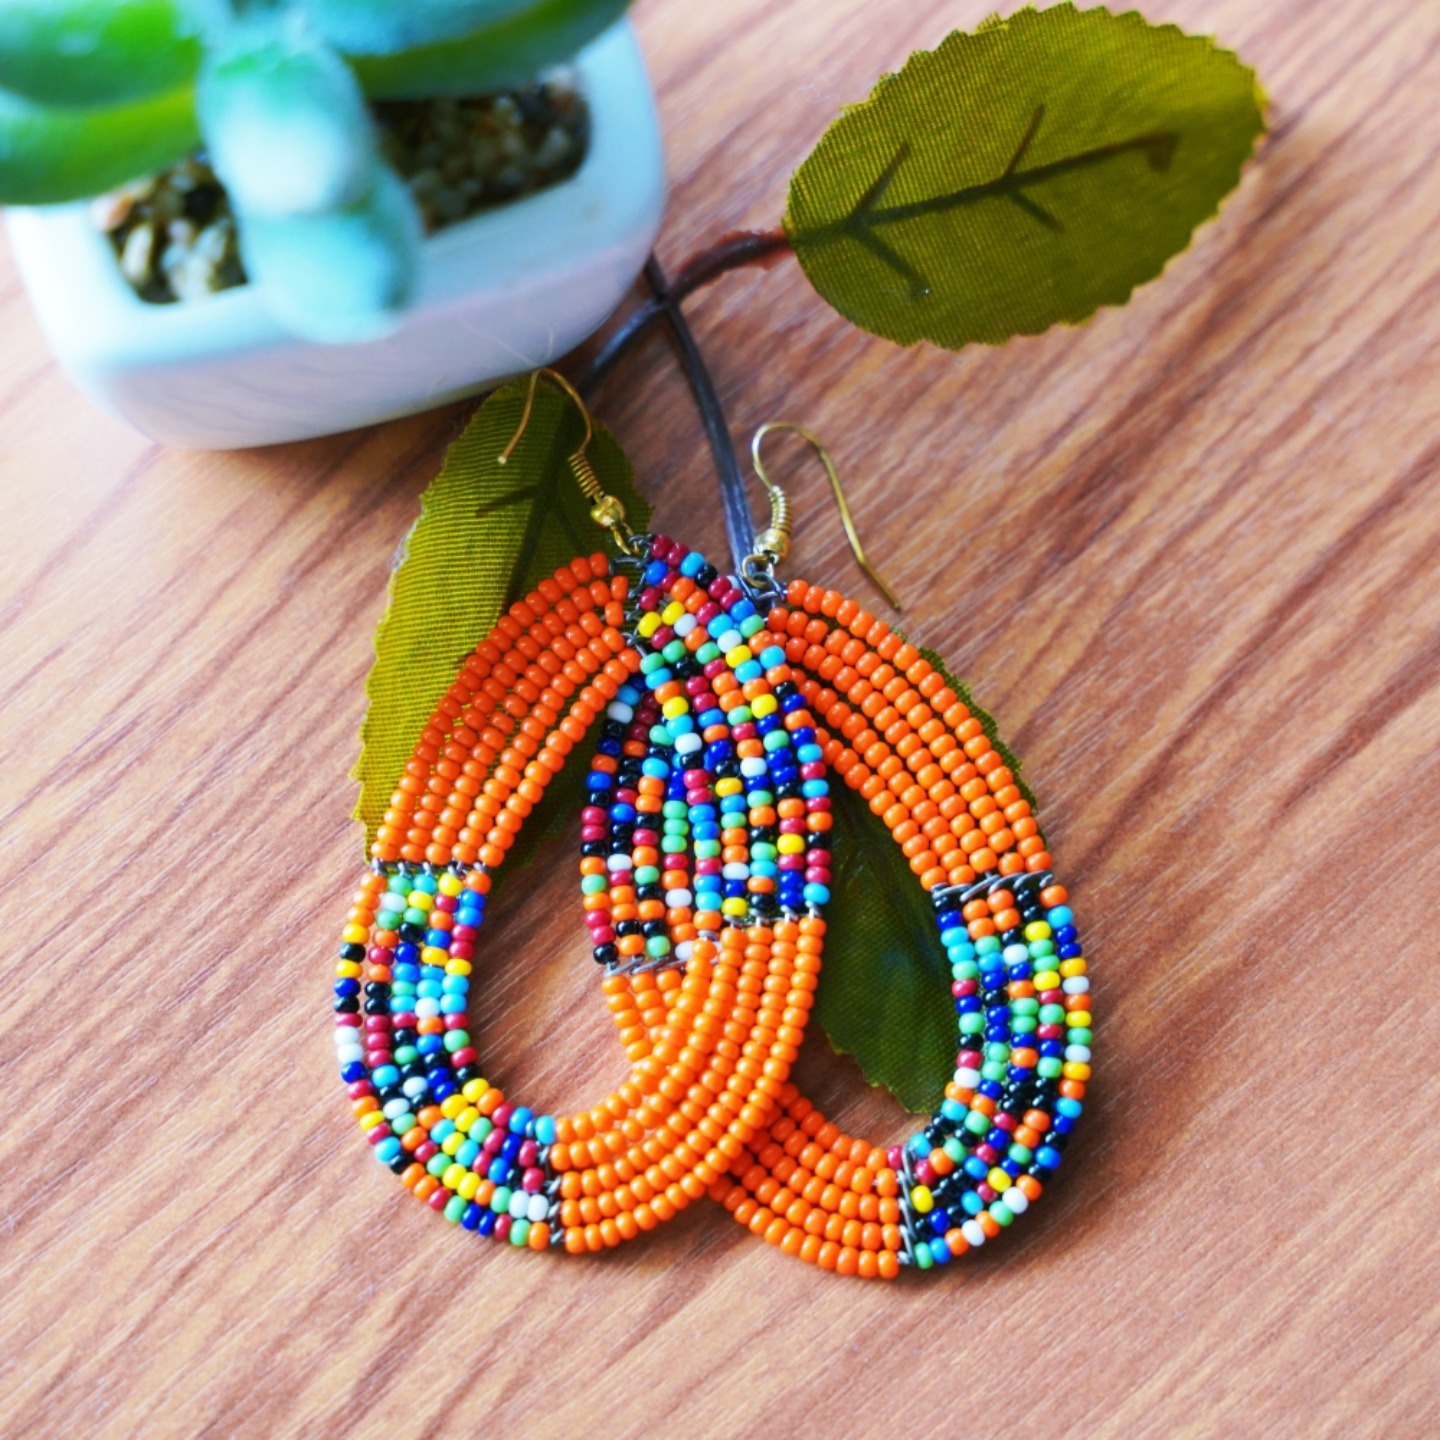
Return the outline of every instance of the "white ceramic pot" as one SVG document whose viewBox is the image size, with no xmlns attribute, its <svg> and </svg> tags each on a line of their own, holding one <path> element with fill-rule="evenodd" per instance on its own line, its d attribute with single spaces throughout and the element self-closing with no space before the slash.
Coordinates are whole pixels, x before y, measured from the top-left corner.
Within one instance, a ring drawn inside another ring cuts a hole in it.
<svg viewBox="0 0 1440 1440">
<path fill-rule="evenodd" d="M 395 333 L 375 342 L 334 347 L 296 338 L 277 325 L 253 291 L 244 286 L 189 304 L 153 305 L 140 300 L 123 279 L 108 241 L 90 222 L 85 204 L 10 210 L 7 216 L 16 258 L 44 331 L 61 365 L 91 400 L 151 438 L 185 448 L 238 448 L 332 433 L 437 406 L 556 359 L 592 333 L 613 312 L 642 266 L 659 228 L 666 186 L 655 102 L 630 23 L 623 20 L 581 52 L 574 63 L 591 111 L 592 139 L 582 166 L 566 181 L 450 227 L 426 241 L 416 299 Z"/>
</svg>

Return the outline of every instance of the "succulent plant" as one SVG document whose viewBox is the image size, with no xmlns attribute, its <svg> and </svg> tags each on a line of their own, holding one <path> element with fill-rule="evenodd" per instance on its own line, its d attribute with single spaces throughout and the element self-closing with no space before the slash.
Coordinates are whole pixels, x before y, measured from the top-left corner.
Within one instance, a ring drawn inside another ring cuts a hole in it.
<svg viewBox="0 0 1440 1440">
<path fill-rule="evenodd" d="M 324 341 L 360 340 L 383 334 L 411 296 L 422 230 L 408 189 L 382 159 L 366 100 L 473 94 L 519 84 L 577 51 L 619 16 L 628 0 L 0 0 L 0 204 L 49 204 L 88 198 L 173 163 L 203 144 L 228 193 L 238 220 L 246 269 L 279 320 L 299 333 Z"/>
</svg>

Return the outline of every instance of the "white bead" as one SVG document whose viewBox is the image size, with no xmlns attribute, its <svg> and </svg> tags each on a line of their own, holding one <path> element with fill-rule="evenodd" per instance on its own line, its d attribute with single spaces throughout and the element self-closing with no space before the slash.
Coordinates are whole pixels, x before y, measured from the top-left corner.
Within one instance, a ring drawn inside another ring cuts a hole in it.
<svg viewBox="0 0 1440 1440">
<path fill-rule="evenodd" d="M 689 940 L 678 943 L 675 947 L 674 952 L 676 959 L 682 963 L 688 963 L 693 956 L 694 942 Z"/>
<path fill-rule="evenodd" d="M 1005 947 L 1002 957 L 1005 963 L 1011 965 L 1028 962 L 1030 958 L 1028 949 L 1025 945 L 1016 943 Z"/>
<path fill-rule="evenodd" d="M 756 777 L 766 773 L 767 767 L 765 759 L 758 757 L 745 757 L 741 762 L 741 774 L 746 777 Z"/>
<path fill-rule="evenodd" d="M 694 753 L 702 749 L 703 743 L 702 737 L 692 731 L 676 738 L 675 747 L 679 754 L 686 755 Z"/>
<path fill-rule="evenodd" d="M 976 1220 L 971 1219 L 964 1222 L 960 1228 L 963 1236 L 972 1248 L 978 1248 L 984 1245 L 986 1237 L 984 1231 Z"/>
<path fill-rule="evenodd" d="M 954 1073 L 954 1080 L 956 1084 L 964 1088 L 973 1089 L 978 1086 L 982 1078 L 979 1070 L 971 1067 L 959 1067 Z"/>
<path fill-rule="evenodd" d="M 1071 1044 L 1066 1047 L 1065 1054 L 1066 1061 L 1088 1063 L 1091 1058 L 1091 1047 L 1079 1044 Z"/>
<path fill-rule="evenodd" d="M 511 1195 L 508 1209 L 511 1217 L 517 1219 L 528 1217 L 530 1195 L 518 1188 Z"/>
<path fill-rule="evenodd" d="M 1029 1201 L 1023 1191 L 1017 1186 L 1011 1186 L 1005 1190 L 1002 1197 L 1005 1205 L 1012 1213 L 1019 1215 L 1028 1209 Z"/>
<path fill-rule="evenodd" d="M 383 1105 L 383 1113 L 388 1121 L 409 1112 L 409 1101 L 402 1098 L 395 1098 Z"/>
<path fill-rule="evenodd" d="M 526 1217 L 533 1223 L 545 1220 L 549 1207 L 549 1198 L 542 1194 L 537 1193 L 527 1196 Z"/>
<path fill-rule="evenodd" d="M 626 872 L 633 869 L 633 861 L 630 856 L 616 854 L 609 857 L 606 862 L 607 870 L 614 872 Z"/>
<path fill-rule="evenodd" d="M 617 700 L 608 705 L 606 713 L 608 718 L 621 723 L 627 723 L 634 718 L 634 708 L 623 701 Z"/>
<path fill-rule="evenodd" d="M 665 903 L 670 908 L 689 908 L 693 903 L 693 895 L 689 889 L 677 889 L 665 893 Z"/>
<path fill-rule="evenodd" d="M 363 1060 L 364 1054 L 362 1047 L 357 1044 L 337 1047 L 337 1058 L 342 1064 L 351 1062 Z"/>
<path fill-rule="evenodd" d="M 1088 977 L 1082 976 L 1065 978 L 1062 984 L 1062 990 L 1067 994 L 1077 994 L 1088 993 L 1090 986 Z"/>
<path fill-rule="evenodd" d="M 748 864 L 741 862 L 729 862 L 722 867 L 722 878 L 729 880 L 743 880 L 748 879 L 750 872 Z"/>
<path fill-rule="evenodd" d="M 427 1081 L 422 1077 L 412 1077 L 403 1082 L 402 1089 L 407 1097 L 413 1099 L 423 1097 L 428 1091 Z"/>
<path fill-rule="evenodd" d="M 688 635 L 695 627 L 698 622 L 693 614 L 687 613 L 675 622 L 673 628 L 677 636 L 682 638 Z"/>
<path fill-rule="evenodd" d="M 425 997 L 416 1000 L 414 1013 L 418 1016 L 424 1018 L 433 1018 L 439 1015 L 440 1009 L 438 998 Z"/>
</svg>

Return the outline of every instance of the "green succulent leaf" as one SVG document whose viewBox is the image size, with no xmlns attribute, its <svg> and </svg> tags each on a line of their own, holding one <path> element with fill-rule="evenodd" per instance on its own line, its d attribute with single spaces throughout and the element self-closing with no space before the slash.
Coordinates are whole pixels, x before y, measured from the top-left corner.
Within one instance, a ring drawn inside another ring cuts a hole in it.
<svg viewBox="0 0 1440 1440">
<path fill-rule="evenodd" d="M 403 557 L 391 580 L 389 603 L 376 635 L 376 659 L 367 682 L 368 709 L 361 729 L 362 750 L 353 774 L 362 786 L 354 815 L 366 825 L 367 849 L 417 739 L 464 658 L 491 629 L 508 606 L 573 557 L 603 548 L 602 537 L 565 462 L 583 441 L 584 425 L 572 402 L 547 383 L 538 386 L 529 425 L 506 466 L 497 459 L 519 427 L 529 381 L 521 379 L 497 390 L 481 405 L 422 498 L 421 515 L 403 546 Z M 650 509 L 635 490 L 630 464 L 610 433 L 596 422 L 587 454 L 604 489 L 623 500 L 631 523 L 643 529 Z M 547 798 L 548 813 L 562 820 L 573 812 Z M 572 770 L 583 781 L 583 764 L 570 765 L 551 789 L 560 788 Z M 544 825 L 526 826 L 538 836 Z"/>
<path fill-rule="evenodd" d="M 1187 246 L 1196 226 L 1215 214 L 1264 128 L 1263 101 L 1253 72 L 1209 39 L 1146 23 L 1140 16 L 1064 5 L 988 21 L 973 34 L 953 33 L 934 51 L 915 53 L 899 73 L 882 78 L 870 98 L 840 115 L 792 179 L 785 225 L 800 262 L 819 294 L 855 324 L 905 345 L 925 339 L 949 348 L 1040 332 L 1057 323 L 1080 323 L 1102 305 L 1119 304 Z"/>
<path fill-rule="evenodd" d="M 524 9 L 484 25 L 457 39 L 385 55 L 356 56 L 355 68 L 366 93 L 373 98 L 417 98 L 441 94 L 472 94 L 525 83 L 552 65 L 567 60 L 612 24 L 625 10 L 629 0 L 533 0 Z"/>
<path fill-rule="evenodd" d="M 861 796 L 838 781 L 831 783 L 837 833 L 826 952 L 814 1012 L 836 1051 L 853 1055 L 869 1082 L 887 1088 L 907 1110 L 918 1115 L 935 1111 L 952 1074 L 959 1040 L 950 989 L 951 969 L 939 939 L 933 906 L 911 871 L 908 861 Z M 921 652 L 982 724 L 1027 798 L 1034 800 L 1019 777 L 1020 761 L 996 736 L 995 724 L 932 650 Z"/>
<path fill-rule="evenodd" d="M 391 332 L 411 295 L 418 266 L 422 225 L 412 197 L 404 182 L 383 165 L 377 169 L 372 192 L 356 205 L 320 214 L 277 217 L 239 212 L 240 247 L 246 271 L 259 288 L 269 311 L 291 332 L 324 343 L 349 343 L 377 339 Z"/>
<path fill-rule="evenodd" d="M 169 165 L 189 152 L 200 139 L 191 92 L 182 90 L 161 97 L 105 109 L 72 109 L 41 105 L 0 90 L 0 204 L 29 205 L 51 204 L 87 198 Z"/>
<path fill-rule="evenodd" d="M 359 203 L 370 193 L 379 161 L 375 126 L 352 71 L 336 53 L 297 25 L 280 23 L 255 31 L 248 26 L 237 29 L 235 43 L 207 56 L 197 86 L 197 107 L 212 162 L 238 210 L 254 216 L 314 215 Z"/>
<path fill-rule="evenodd" d="M 355 55 L 380 55 L 461 37 L 505 18 L 533 4 L 535 0 L 407 0 L 399 5 L 393 0 L 300 0 L 300 7 L 315 29 L 344 53 Z"/>
<path fill-rule="evenodd" d="M 108 0 L 0 0 L 0 85 L 34 102 L 61 107 L 108 106 L 174 92 L 192 82 L 201 54 L 196 7 L 178 0 Z"/>
</svg>

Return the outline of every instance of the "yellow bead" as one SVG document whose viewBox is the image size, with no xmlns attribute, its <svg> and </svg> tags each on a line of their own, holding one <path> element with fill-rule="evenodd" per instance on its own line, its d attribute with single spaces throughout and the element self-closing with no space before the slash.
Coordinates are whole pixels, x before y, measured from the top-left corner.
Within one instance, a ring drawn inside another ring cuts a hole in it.
<svg viewBox="0 0 1440 1440">
<path fill-rule="evenodd" d="M 778 702 L 773 694 L 766 693 L 756 698 L 751 704 L 752 713 L 758 718 L 762 718 L 776 712 L 778 708 Z"/>
<path fill-rule="evenodd" d="M 455 874 L 446 873 L 439 879 L 438 886 L 440 893 L 448 897 L 457 897 L 463 892 L 463 882 Z"/>
<path fill-rule="evenodd" d="M 1013 1182 L 1011 1177 L 1002 1169 L 994 1166 L 987 1175 L 987 1183 L 998 1192 L 1002 1192 L 1009 1188 Z"/>
<path fill-rule="evenodd" d="M 674 718 L 686 714 L 690 708 L 686 698 L 679 696 L 674 696 L 664 702 L 662 706 L 662 715 L 667 719 Z"/>
<path fill-rule="evenodd" d="M 1072 1011 L 1067 1014 L 1066 1022 L 1069 1027 L 1082 1028 L 1089 1028 L 1092 1024 L 1092 1014 L 1088 1011 Z"/>
<path fill-rule="evenodd" d="M 746 901 L 738 896 L 722 900 L 721 910 L 723 915 L 735 917 L 744 916 L 747 912 L 748 906 Z"/>
<path fill-rule="evenodd" d="M 934 1207 L 934 1199 L 929 1187 L 922 1184 L 914 1187 L 910 1193 L 911 1204 L 919 1214 L 928 1214 Z"/>
<path fill-rule="evenodd" d="M 424 963 L 441 967 L 445 965 L 449 958 L 448 953 L 445 949 L 434 946 L 424 946 L 421 953 Z"/>
<path fill-rule="evenodd" d="M 457 1130 L 448 1135 L 442 1143 L 440 1148 L 448 1155 L 454 1157 L 462 1144 L 466 1143 L 464 1134 Z"/>
<path fill-rule="evenodd" d="M 680 601 L 672 601 L 661 613 L 662 623 L 668 626 L 672 626 L 687 613 L 685 607 Z"/>
<path fill-rule="evenodd" d="M 469 1200 L 473 1199 L 478 1191 L 482 1178 L 472 1170 L 468 1170 L 457 1188 L 457 1193 L 464 1199 Z"/>
<path fill-rule="evenodd" d="M 365 944 L 369 937 L 369 932 L 367 928 L 359 925 L 347 925 L 342 932 L 342 940 L 348 944 Z"/>
<path fill-rule="evenodd" d="M 1024 934 L 1026 941 L 1034 941 L 1050 939 L 1053 934 L 1052 928 L 1046 921 L 1038 920 L 1025 925 Z"/>
<path fill-rule="evenodd" d="M 458 976 L 468 976 L 472 974 L 473 964 L 468 960 L 459 957 L 449 959 L 445 966 L 446 974 Z"/>
<path fill-rule="evenodd" d="M 384 1113 L 376 1109 L 360 1117 L 360 1124 L 363 1129 L 368 1130 L 385 1121 Z"/>
<path fill-rule="evenodd" d="M 460 1092 L 473 1104 L 477 1102 L 488 1092 L 491 1087 L 483 1078 L 478 1078 L 465 1083 Z"/>
<path fill-rule="evenodd" d="M 1054 970 L 1046 970 L 1034 974 L 1033 983 L 1037 991 L 1042 991 L 1056 989 L 1060 987 L 1060 974 Z"/>
<path fill-rule="evenodd" d="M 440 1109 L 443 1116 L 447 1119 L 454 1120 L 466 1107 L 466 1102 L 459 1093 L 448 1095 L 441 1103 Z"/>
<path fill-rule="evenodd" d="M 1066 1062 L 1062 1067 L 1062 1072 L 1065 1078 L 1078 1081 L 1087 1081 L 1091 1076 L 1091 1066 L 1084 1062 Z"/>
<path fill-rule="evenodd" d="M 754 657 L 748 646 L 742 644 L 733 648 L 724 655 L 726 665 L 733 669 Z"/>
<path fill-rule="evenodd" d="M 441 1179 L 444 1186 L 452 1190 L 456 1190 L 463 1179 L 467 1168 L 456 1163 L 448 1167 L 443 1173 Z"/>
<path fill-rule="evenodd" d="M 359 978 L 362 973 L 362 967 L 358 962 L 350 961 L 338 961 L 335 970 L 336 978 Z"/>
<path fill-rule="evenodd" d="M 640 618 L 636 628 L 639 635 L 644 638 L 649 638 L 659 629 L 662 622 L 658 613 L 650 612 Z"/>
<path fill-rule="evenodd" d="M 434 896 L 422 891 L 412 891 L 407 900 L 408 907 L 427 912 L 434 906 Z"/>
<path fill-rule="evenodd" d="M 796 854 L 803 853 L 806 847 L 804 836 L 789 833 L 779 836 L 776 843 L 777 849 L 781 854 Z"/>
<path fill-rule="evenodd" d="M 740 778 L 730 777 L 717 780 L 714 787 L 717 796 L 726 796 L 741 793 L 743 789 L 743 784 Z"/>
<path fill-rule="evenodd" d="M 1068 977 L 1080 976 L 1087 973 L 1087 966 L 1084 958 L 1076 958 L 1063 961 L 1059 968 L 1061 975 Z"/>
</svg>

